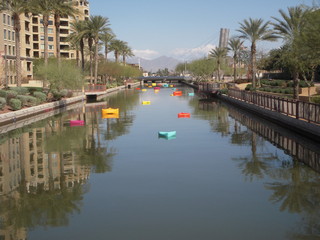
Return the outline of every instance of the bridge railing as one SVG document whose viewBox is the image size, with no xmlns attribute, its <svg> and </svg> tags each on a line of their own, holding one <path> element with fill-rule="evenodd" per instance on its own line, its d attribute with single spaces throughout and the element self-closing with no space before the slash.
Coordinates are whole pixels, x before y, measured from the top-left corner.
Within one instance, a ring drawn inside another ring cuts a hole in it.
<svg viewBox="0 0 320 240">
<path fill-rule="evenodd" d="M 90 84 L 86 86 L 85 89 L 86 92 L 95 92 L 106 91 L 106 85 L 104 84 Z"/>
<path fill-rule="evenodd" d="M 291 99 L 283 98 L 262 93 L 233 89 L 228 89 L 228 96 L 263 108 L 281 113 L 295 118 L 304 120 L 310 123 L 320 124 L 320 104 L 299 101 Z"/>
</svg>

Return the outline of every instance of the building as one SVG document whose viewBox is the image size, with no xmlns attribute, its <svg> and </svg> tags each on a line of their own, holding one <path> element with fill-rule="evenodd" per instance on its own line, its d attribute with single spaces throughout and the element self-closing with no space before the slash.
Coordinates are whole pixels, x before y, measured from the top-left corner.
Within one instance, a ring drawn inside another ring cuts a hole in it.
<svg viewBox="0 0 320 240">
<path fill-rule="evenodd" d="M 33 59 L 44 57 L 44 28 L 42 22 L 42 15 L 33 15 L 30 13 L 25 13 L 20 16 L 21 29 L 20 34 L 20 46 L 22 83 L 26 83 L 28 80 L 33 78 Z M 15 36 L 15 32 L 13 28 L 13 19 L 8 11 L 4 11 L 0 13 L 0 86 L 6 83 L 11 84 L 16 84 L 15 63 L 16 55 Z M 60 52 L 61 57 L 69 59 L 75 59 L 76 55 L 75 50 L 72 50 L 67 38 L 71 32 L 71 27 L 70 23 L 74 20 L 69 16 L 64 16 L 61 18 L 60 35 Z M 56 35 L 53 16 L 50 15 L 48 33 L 48 56 L 56 56 Z M 75 18 L 82 20 L 89 19 L 89 2 L 86 0 L 77 0 L 75 3 L 75 8 L 79 10 L 80 14 Z"/>
<path fill-rule="evenodd" d="M 230 30 L 225 28 L 221 28 L 220 31 L 219 46 L 219 48 L 226 48 L 228 47 L 229 35 Z"/>
</svg>

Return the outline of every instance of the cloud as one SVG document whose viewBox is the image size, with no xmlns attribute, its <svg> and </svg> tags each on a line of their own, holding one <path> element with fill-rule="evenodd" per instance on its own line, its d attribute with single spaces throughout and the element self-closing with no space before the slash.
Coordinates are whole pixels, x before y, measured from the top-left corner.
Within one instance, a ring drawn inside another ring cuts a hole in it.
<svg viewBox="0 0 320 240">
<path fill-rule="evenodd" d="M 148 60 L 158 56 L 160 54 L 156 51 L 148 49 L 144 50 L 140 50 L 134 49 L 133 52 L 136 57 L 140 57 L 145 59 L 149 59 Z"/>
<path fill-rule="evenodd" d="M 183 60 L 190 60 L 206 57 L 210 51 L 216 47 L 216 46 L 212 44 L 208 44 L 195 48 L 180 48 L 174 49 L 171 53 L 172 57 L 177 58 Z"/>
</svg>

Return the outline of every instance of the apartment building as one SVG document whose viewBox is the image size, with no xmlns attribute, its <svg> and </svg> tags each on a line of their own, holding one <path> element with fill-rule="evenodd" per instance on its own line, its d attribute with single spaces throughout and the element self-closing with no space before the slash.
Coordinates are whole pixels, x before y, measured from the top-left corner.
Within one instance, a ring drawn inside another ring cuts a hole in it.
<svg viewBox="0 0 320 240">
<path fill-rule="evenodd" d="M 20 46 L 22 83 L 26 83 L 33 78 L 33 59 L 44 57 L 44 29 L 41 15 L 33 15 L 30 13 L 25 13 L 20 16 L 21 29 L 20 34 Z M 0 86 L 7 84 L 12 85 L 16 84 L 15 61 L 16 57 L 15 34 L 13 26 L 13 19 L 8 11 L 4 11 L 0 13 Z M 71 32 L 71 28 L 70 24 L 74 19 L 69 16 L 64 16 L 61 18 L 60 37 L 60 52 L 61 57 L 69 59 L 75 59 L 76 55 L 75 50 L 72 49 L 67 39 L 67 38 Z M 53 16 L 51 16 L 49 20 L 48 37 L 48 56 L 56 56 L 56 35 Z M 80 14 L 75 18 L 77 19 L 84 20 L 89 18 L 89 1 L 85 0 L 75 0 L 75 8 L 79 10 Z"/>
</svg>

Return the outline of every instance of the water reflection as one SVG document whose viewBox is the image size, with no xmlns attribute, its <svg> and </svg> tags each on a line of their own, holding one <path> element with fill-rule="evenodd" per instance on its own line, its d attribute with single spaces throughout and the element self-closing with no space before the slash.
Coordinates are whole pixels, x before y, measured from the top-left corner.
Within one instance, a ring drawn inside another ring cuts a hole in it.
<svg viewBox="0 0 320 240">
<path fill-rule="evenodd" d="M 42 120 L 0 135 L 0 239 L 27 239 L 27 229 L 39 226 L 68 226 L 70 215 L 81 212 L 81 206 L 84 193 L 89 190 L 87 180 L 91 172 L 100 173 L 111 171 L 113 158 L 117 153 L 116 149 L 108 146 L 108 140 L 127 134 L 135 116 L 129 112 L 139 100 L 137 96 L 129 92 L 122 92 L 130 104 L 125 104 L 125 101 L 117 101 L 117 105 L 121 108 L 120 117 L 114 121 L 110 119 L 102 120 L 101 115 L 101 108 L 111 105 L 113 101 L 111 97 L 100 103 L 84 106 L 68 112 L 59 114 L 48 119 Z M 84 120 L 85 126 L 70 127 L 70 119 Z M 106 131 L 101 132 L 105 127 Z"/>
<path fill-rule="evenodd" d="M 267 182 L 264 185 L 267 190 L 271 191 L 269 201 L 278 206 L 280 211 L 301 215 L 301 219 L 295 228 L 287 233 L 288 239 L 319 239 L 320 233 L 320 179 L 319 175 L 320 169 L 320 151 L 319 144 L 269 122 L 249 113 L 236 108 L 228 104 L 222 104 L 217 101 L 203 101 L 199 103 L 199 109 L 206 111 L 210 111 L 219 108 L 220 116 L 210 116 L 209 120 L 213 131 L 221 131 L 222 135 L 229 135 L 231 143 L 239 146 L 244 145 L 251 147 L 251 153 L 244 156 L 238 156 L 233 158 L 234 162 L 238 162 L 238 166 L 245 178 L 250 181 L 262 179 Z M 265 139 L 278 148 L 281 149 L 288 155 L 284 158 L 278 156 L 277 150 L 272 154 L 265 144 Z M 229 129 L 225 127 L 226 125 L 234 127 Z"/>
</svg>

